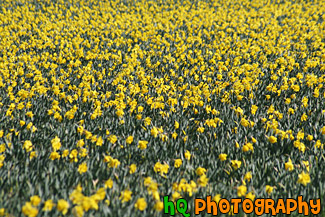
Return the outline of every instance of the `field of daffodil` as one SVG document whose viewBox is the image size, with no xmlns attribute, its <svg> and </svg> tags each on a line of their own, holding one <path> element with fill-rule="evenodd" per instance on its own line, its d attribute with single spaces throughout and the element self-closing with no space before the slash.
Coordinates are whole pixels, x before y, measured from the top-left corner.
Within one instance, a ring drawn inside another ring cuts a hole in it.
<svg viewBox="0 0 325 217">
<path fill-rule="evenodd" d="M 211 195 L 216 203 L 222 198 L 295 198 L 301 194 L 305 200 L 325 197 L 325 1 L 262 1 L 258 0 L 194 1 L 159 0 L 155 1 L 44 0 L 2 0 L 0 4 L 0 216 L 163 216 L 163 196 L 169 196 L 171 201 L 184 197 L 189 203 L 188 211 L 193 214 L 194 198 Z"/>
</svg>

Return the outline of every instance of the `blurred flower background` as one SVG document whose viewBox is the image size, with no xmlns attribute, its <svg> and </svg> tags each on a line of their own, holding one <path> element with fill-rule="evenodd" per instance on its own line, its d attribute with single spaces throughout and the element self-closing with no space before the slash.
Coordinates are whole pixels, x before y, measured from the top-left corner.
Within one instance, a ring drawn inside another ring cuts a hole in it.
<svg viewBox="0 0 325 217">
<path fill-rule="evenodd" d="M 189 201 L 189 213 L 193 213 L 193 198 L 211 195 L 217 203 L 221 198 L 295 198 L 301 194 L 305 200 L 325 197 L 325 106 L 324 75 L 325 67 L 325 1 L 268 1 L 264 0 L 188 1 L 159 0 L 153 1 L 44 0 L 3 0 L 0 6 L 0 216 L 161 216 L 163 212 L 163 195 L 173 199 L 184 198 Z"/>
</svg>

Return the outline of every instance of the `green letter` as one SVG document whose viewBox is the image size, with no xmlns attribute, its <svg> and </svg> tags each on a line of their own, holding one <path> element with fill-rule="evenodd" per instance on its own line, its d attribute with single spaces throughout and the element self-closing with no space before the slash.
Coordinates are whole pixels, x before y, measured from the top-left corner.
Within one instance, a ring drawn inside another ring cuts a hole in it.
<svg viewBox="0 0 325 217">
<path fill-rule="evenodd" d="M 177 211 L 182 214 L 183 214 L 184 217 L 188 217 L 191 215 L 188 213 L 186 213 L 187 209 L 187 201 L 185 199 L 181 198 L 182 199 L 178 199 L 177 202 Z M 183 203 L 183 207 L 180 206 L 180 203 Z"/>
<path fill-rule="evenodd" d="M 167 207 L 170 207 L 170 215 L 173 215 L 171 216 L 175 215 L 175 209 L 174 204 L 173 202 L 168 200 L 168 196 L 164 196 L 164 213 L 167 214 L 169 213 L 169 208 Z"/>
</svg>

